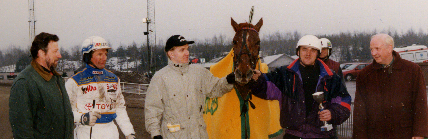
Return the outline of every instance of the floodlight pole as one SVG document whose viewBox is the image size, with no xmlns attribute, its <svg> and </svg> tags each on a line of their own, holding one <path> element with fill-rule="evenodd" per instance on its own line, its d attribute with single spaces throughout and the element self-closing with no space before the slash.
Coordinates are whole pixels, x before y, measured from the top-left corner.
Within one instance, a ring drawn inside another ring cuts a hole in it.
<svg viewBox="0 0 428 139">
<path fill-rule="evenodd" d="M 149 28 L 150 20 L 148 18 L 144 18 L 146 19 L 143 19 L 143 23 L 147 23 L 147 32 L 143 32 L 145 33 L 143 34 L 147 36 L 147 49 L 148 51 L 147 50 L 148 56 L 148 73 L 150 73 L 151 69 L 151 51 L 150 47 L 149 34 L 150 33 Z"/>
</svg>

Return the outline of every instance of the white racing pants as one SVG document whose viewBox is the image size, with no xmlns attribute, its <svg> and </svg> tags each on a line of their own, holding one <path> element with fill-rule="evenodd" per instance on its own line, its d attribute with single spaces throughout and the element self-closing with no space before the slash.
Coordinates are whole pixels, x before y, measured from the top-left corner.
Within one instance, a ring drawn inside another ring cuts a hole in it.
<svg viewBox="0 0 428 139">
<path fill-rule="evenodd" d="M 92 139 L 119 139 L 119 133 L 117 127 L 114 123 L 113 120 L 112 122 L 106 123 L 102 123 L 100 124 L 98 123 L 93 126 L 92 127 Z M 74 138 L 77 139 L 89 139 L 90 137 L 90 130 L 91 126 L 85 125 L 76 125 L 76 127 L 74 131 Z"/>
</svg>

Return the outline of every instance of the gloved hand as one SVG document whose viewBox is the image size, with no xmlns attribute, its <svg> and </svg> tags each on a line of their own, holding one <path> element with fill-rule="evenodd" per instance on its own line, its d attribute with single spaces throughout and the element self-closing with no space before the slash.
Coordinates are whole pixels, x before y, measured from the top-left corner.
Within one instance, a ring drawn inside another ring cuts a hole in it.
<svg viewBox="0 0 428 139">
<path fill-rule="evenodd" d="M 232 72 L 226 76 L 226 79 L 229 84 L 233 84 L 237 81 L 235 81 L 235 76 L 234 72 Z"/>
<path fill-rule="evenodd" d="M 126 135 L 126 139 L 136 139 L 135 134 L 131 134 L 127 136 Z"/>
<path fill-rule="evenodd" d="M 155 135 L 153 139 L 163 139 L 163 137 L 161 135 L 157 135 L 156 137 Z"/>
<path fill-rule="evenodd" d="M 82 114 L 81 119 L 81 124 L 84 125 L 94 126 L 97 119 L 100 118 L 101 118 L 101 116 L 99 112 L 90 112 Z"/>
</svg>

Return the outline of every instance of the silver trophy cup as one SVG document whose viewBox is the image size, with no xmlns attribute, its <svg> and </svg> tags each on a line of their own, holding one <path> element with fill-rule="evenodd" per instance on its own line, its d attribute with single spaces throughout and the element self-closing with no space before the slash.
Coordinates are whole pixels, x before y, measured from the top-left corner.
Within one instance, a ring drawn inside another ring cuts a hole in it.
<svg viewBox="0 0 428 139">
<path fill-rule="evenodd" d="M 323 92 L 317 92 L 313 94 L 312 95 L 314 100 L 319 103 L 319 108 L 321 112 L 322 110 L 323 112 L 324 108 L 322 104 L 323 100 L 324 102 L 324 96 Z M 323 121 L 324 125 L 322 126 L 321 127 L 321 131 L 329 131 L 334 128 L 333 127 L 331 124 L 327 124 L 327 121 Z"/>
</svg>

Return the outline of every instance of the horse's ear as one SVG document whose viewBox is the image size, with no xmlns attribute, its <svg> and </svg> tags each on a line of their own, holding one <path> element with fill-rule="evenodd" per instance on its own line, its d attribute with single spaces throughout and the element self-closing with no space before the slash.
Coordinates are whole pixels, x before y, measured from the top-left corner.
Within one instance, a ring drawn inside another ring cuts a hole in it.
<svg viewBox="0 0 428 139">
<path fill-rule="evenodd" d="M 259 32 L 261 27 L 263 24 L 263 19 L 261 18 L 255 26 L 254 29 L 258 31 L 256 32 Z"/>
<path fill-rule="evenodd" d="M 238 24 L 234 21 L 232 17 L 231 18 L 231 24 L 235 32 L 239 31 L 238 30 Z"/>
</svg>

